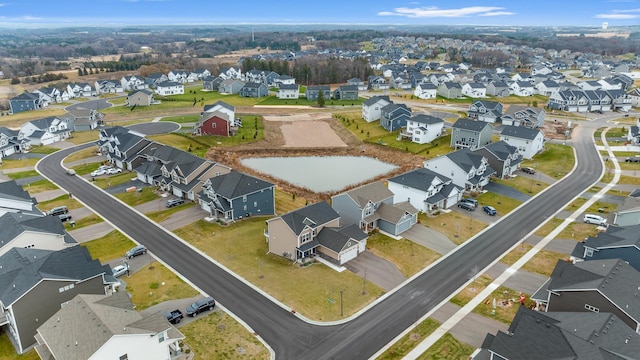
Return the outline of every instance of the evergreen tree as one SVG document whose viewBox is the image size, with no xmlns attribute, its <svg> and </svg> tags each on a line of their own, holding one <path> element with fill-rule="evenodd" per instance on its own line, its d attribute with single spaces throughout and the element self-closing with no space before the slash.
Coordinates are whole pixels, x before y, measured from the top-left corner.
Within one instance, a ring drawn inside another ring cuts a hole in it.
<svg viewBox="0 0 640 360">
<path fill-rule="evenodd" d="M 322 90 L 320 90 L 318 94 L 317 101 L 318 106 L 320 107 L 324 107 L 325 103 L 324 94 Z"/>
</svg>

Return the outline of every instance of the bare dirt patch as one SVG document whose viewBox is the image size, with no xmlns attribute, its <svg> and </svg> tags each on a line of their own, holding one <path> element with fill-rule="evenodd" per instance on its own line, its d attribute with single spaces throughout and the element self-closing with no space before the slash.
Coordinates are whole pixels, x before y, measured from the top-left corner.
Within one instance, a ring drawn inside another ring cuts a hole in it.
<svg viewBox="0 0 640 360">
<path fill-rule="evenodd" d="M 333 130 L 328 123 L 321 121 L 305 121 L 301 122 L 293 122 L 283 123 L 280 127 L 284 137 L 285 141 L 284 147 L 289 148 L 324 147 L 346 147 L 347 145 Z"/>
</svg>

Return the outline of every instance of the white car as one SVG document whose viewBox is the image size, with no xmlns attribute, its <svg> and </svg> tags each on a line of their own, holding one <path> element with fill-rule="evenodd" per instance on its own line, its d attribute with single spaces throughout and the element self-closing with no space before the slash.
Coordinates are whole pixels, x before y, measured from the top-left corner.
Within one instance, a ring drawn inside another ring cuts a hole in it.
<svg viewBox="0 0 640 360">
<path fill-rule="evenodd" d="M 102 165 L 97 169 L 100 170 L 107 170 L 112 168 L 112 166 L 108 165 Z"/>
<path fill-rule="evenodd" d="M 116 265 L 112 270 L 113 275 L 114 277 L 118 277 L 125 274 L 127 272 L 128 268 L 128 266 L 126 265 Z"/>
<path fill-rule="evenodd" d="M 101 176 L 107 174 L 107 170 L 103 169 L 98 169 L 92 172 L 91 172 L 90 176 L 94 177 L 99 176 Z"/>
<path fill-rule="evenodd" d="M 106 170 L 106 174 L 110 175 L 119 174 L 117 173 L 122 173 L 122 169 L 118 168 L 110 168 Z"/>
</svg>

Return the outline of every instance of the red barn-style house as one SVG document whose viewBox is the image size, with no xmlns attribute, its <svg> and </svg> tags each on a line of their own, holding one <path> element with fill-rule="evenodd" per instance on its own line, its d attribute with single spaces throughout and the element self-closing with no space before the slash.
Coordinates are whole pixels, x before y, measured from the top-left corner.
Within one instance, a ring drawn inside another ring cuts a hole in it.
<svg viewBox="0 0 640 360">
<path fill-rule="evenodd" d="M 220 111 L 215 111 L 213 112 L 205 112 L 201 115 L 197 125 L 194 130 L 194 133 L 198 135 L 208 135 L 231 136 L 231 128 L 233 120 L 229 118 L 229 115 Z"/>
</svg>

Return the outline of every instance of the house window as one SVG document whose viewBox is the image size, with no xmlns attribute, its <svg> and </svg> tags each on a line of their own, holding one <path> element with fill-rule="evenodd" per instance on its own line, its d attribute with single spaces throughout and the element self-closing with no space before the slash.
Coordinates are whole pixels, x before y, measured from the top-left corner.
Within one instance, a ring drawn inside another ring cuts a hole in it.
<svg viewBox="0 0 640 360">
<path fill-rule="evenodd" d="M 305 233 L 301 235 L 301 243 L 304 243 L 310 240 L 310 233 Z"/>
<path fill-rule="evenodd" d="M 253 206 L 253 207 L 257 207 L 258 206 L 256 201 L 254 201 Z"/>
<path fill-rule="evenodd" d="M 592 257 L 593 255 L 593 249 L 591 248 L 586 248 L 585 251 L 585 257 Z"/>
<path fill-rule="evenodd" d="M 594 312 L 599 313 L 599 309 L 595 307 L 588 304 L 584 304 L 586 305 L 584 306 L 586 310 Z"/>
<path fill-rule="evenodd" d="M 243 202 L 247 202 L 247 197 L 245 194 L 243 197 Z"/>
<path fill-rule="evenodd" d="M 74 284 L 71 284 L 67 285 L 63 287 L 59 288 L 59 292 L 62 293 L 62 292 L 70 290 L 74 288 Z"/>
<path fill-rule="evenodd" d="M 243 208 L 246 212 L 247 209 L 247 205 L 244 205 Z"/>
<path fill-rule="evenodd" d="M 164 332 L 158 335 L 159 344 L 160 343 L 161 343 L 165 341 L 165 337 Z"/>
<path fill-rule="evenodd" d="M 211 126 L 212 128 L 216 128 L 217 123 L 216 125 L 216 123 L 212 123 Z"/>
</svg>

